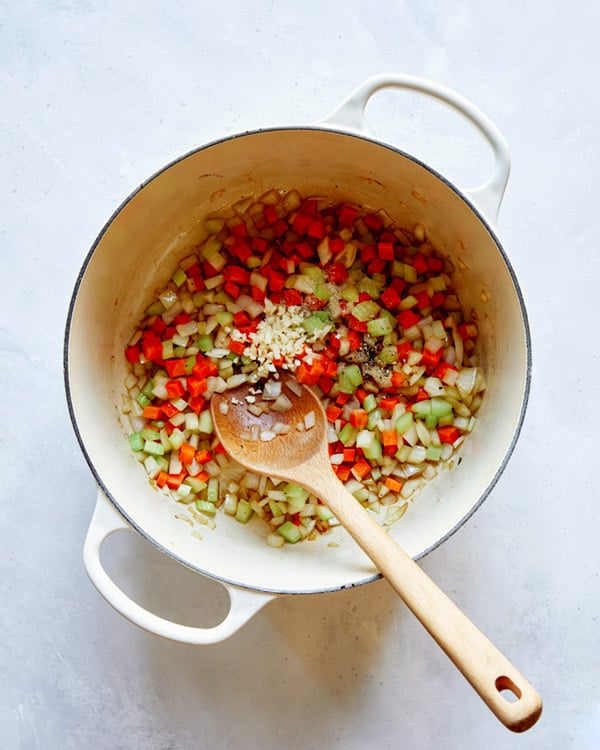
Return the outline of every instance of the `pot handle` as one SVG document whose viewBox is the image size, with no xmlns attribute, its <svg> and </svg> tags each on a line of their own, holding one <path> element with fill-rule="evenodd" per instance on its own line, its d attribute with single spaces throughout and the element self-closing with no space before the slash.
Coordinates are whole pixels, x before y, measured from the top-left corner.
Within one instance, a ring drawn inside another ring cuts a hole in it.
<svg viewBox="0 0 600 750">
<path fill-rule="evenodd" d="M 100 556 L 102 544 L 113 532 L 121 530 L 131 530 L 131 527 L 112 505 L 103 492 L 99 490 L 96 505 L 84 544 L 83 555 L 85 568 L 92 582 L 99 592 L 116 611 L 136 625 L 154 634 L 172 640 L 193 645 L 208 645 L 217 643 L 230 637 L 275 596 L 224 584 L 230 599 L 230 609 L 223 621 L 214 627 L 205 628 L 182 625 L 160 617 L 148 611 L 128 597 L 114 582 L 109 576 L 101 563 Z"/>
<path fill-rule="evenodd" d="M 357 88 L 341 106 L 325 118 L 319 123 L 335 128 L 348 129 L 365 133 L 368 129 L 365 114 L 365 110 L 370 97 L 383 88 L 401 88 L 421 93 L 432 97 L 448 105 L 468 119 L 480 132 L 491 146 L 495 161 L 492 174 L 486 182 L 478 187 L 464 191 L 473 202 L 492 222 L 496 222 L 498 214 L 510 173 L 510 151 L 504 138 L 492 121 L 471 102 L 451 89 L 428 79 L 406 74 L 384 73 L 367 80 Z"/>
</svg>

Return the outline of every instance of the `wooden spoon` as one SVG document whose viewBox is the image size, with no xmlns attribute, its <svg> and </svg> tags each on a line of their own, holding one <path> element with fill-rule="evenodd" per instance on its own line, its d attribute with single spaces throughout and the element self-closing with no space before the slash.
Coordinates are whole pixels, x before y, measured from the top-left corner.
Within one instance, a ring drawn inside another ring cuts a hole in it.
<svg viewBox="0 0 600 750">
<path fill-rule="evenodd" d="M 363 550 L 500 721 L 512 731 L 522 732 L 534 725 L 542 711 L 541 698 L 531 685 L 438 587 L 347 490 L 334 474 L 329 459 L 326 416 L 320 400 L 310 388 L 301 385 L 301 396 L 295 395 L 299 388 L 296 380 L 289 388 L 290 375 L 282 377 L 283 391 L 293 404 L 286 412 L 268 411 L 257 417 L 249 412 L 247 397 L 261 399 L 249 384 L 212 396 L 211 411 L 216 433 L 227 453 L 241 465 L 255 472 L 300 485 L 322 500 Z M 249 439 L 252 432 L 271 438 L 273 425 L 288 424 L 291 431 L 269 440 Z M 314 427 L 299 430 L 296 425 L 304 425 L 307 414 L 309 424 L 314 420 Z"/>
</svg>

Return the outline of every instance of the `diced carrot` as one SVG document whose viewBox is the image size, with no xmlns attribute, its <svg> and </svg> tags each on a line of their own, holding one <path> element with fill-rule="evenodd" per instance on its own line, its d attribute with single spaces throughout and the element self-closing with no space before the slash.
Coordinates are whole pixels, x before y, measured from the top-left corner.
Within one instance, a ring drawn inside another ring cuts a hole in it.
<svg viewBox="0 0 600 750">
<path fill-rule="evenodd" d="M 194 459 L 196 451 L 194 447 L 188 443 L 183 443 L 179 450 L 179 458 L 182 463 L 187 465 L 191 464 Z"/>
<path fill-rule="evenodd" d="M 351 447 L 352 448 L 344 448 L 343 453 L 343 463 L 350 463 L 354 462 L 356 452 L 355 448 Z"/>
<path fill-rule="evenodd" d="M 207 379 L 203 378 L 199 378 L 192 376 L 187 379 L 187 386 L 190 396 L 196 397 L 208 390 L 208 383 Z"/>
<path fill-rule="evenodd" d="M 174 378 L 181 377 L 187 375 L 186 360 L 187 359 L 181 358 L 177 359 L 165 360 L 165 367 L 170 378 Z"/>
<path fill-rule="evenodd" d="M 371 470 L 371 466 L 367 460 L 363 458 L 354 464 L 355 465 L 351 468 L 351 472 L 357 480 L 363 479 L 369 474 Z"/>
<path fill-rule="evenodd" d="M 162 415 L 162 409 L 160 406 L 146 405 L 143 410 L 142 415 L 144 418 L 152 421 L 160 419 Z"/>
<path fill-rule="evenodd" d="M 158 486 L 158 487 L 163 488 L 166 484 L 168 476 L 168 473 L 164 471 L 160 471 L 156 478 L 156 482 Z"/>
<path fill-rule="evenodd" d="M 398 432 L 394 429 L 387 430 L 382 430 L 381 434 L 383 446 L 386 447 L 392 447 L 396 448 L 398 443 Z"/>
<path fill-rule="evenodd" d="M 384 483 L 387 488 L 394 492 L 398 492 L 402 489 L 403 483 L 391 477 L 387 477 Z"/>
<path fill-rule="evenodd" d="M 329 404 L 326 409 L 326 415 L 329 422 L 335 422 L 340 416 L 342 412 L 342 409 L 334 404 Z"/>
<path fill-rule="evenodd" d="M 363 428 L 367 425 L 368 419 L 368 415 L 365 409 L 358 409 L 350 411 L 349 419 L 351 424 L 355 427 L 359 429 Z"/>
<path fill-rule="evenodd" d="M 207 463 L 211 460 L 213 456 L 212 451 L 205 449 L 201 449 L 196 451 L 195 455 L 197 462 L 203 464 Z"/>
<path fill-rule="evenodd" d="M 178 474 L 167 474 L 166 484 L 169 489 L 176 490 L 180 487 L 187 473 L 182 471 Z"/>
</svg>

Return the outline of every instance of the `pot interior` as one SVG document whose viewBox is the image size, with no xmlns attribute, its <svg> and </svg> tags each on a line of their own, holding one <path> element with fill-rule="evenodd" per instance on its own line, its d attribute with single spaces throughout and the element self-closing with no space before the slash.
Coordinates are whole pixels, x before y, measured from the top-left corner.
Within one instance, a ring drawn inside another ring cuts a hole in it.
<svg viewBox="0 0 600 750">
<path fill-rule="evenodd" d="M 202 541 L 192 534 L 190 526 L 177 518 L 177 504 L 151 487 L 142 466 L 134 458 L 127 443 L 128 422 L 119 412 L 127 372 L 123 349 L 154 293 L 167 283 L 178 259 L 188 254 L 204 238 L 203 217 L 250 195 L 258 196 L 272 187 L 358 203 L 374 209 L 384 208 L 401 224 L 424 223 L 430 240 L 458 268 L 455 283 L 465 309 L 476 313 L 488 386 L 474 431 L 464 443 L 452 468 L 443 470 L 413 500 L 406 515 L 389 531 L 414 558 L 420 557 L 446 539 L 472 513 L 493 487 L 509 456 L 520 427 L 527 398 L 530 366 L 527 322 L 519 289 L 509 264 L 492 231 L 455 189 L 426 166 L 390 147 L 354 135 L 313 128 L 267 130 L 241 135 L 203 147 L 165 168 L 129 197 L 104 228 L 85 262 L 70 307 L 66 345 L 66 378 L 70 411 L 82 449 L 99 484 L 130 523 L 149 540 L 186 565 L 215 578 L 251 588 L 279 592 L 315 592 L 360 584 L 376 577 L 375 567 L 340 528 L 315 541 L 276 549 L 267 546 L 260 520 L 244 526 L 220 512 L 215 530 L 198 526 Z"/>
</svg>

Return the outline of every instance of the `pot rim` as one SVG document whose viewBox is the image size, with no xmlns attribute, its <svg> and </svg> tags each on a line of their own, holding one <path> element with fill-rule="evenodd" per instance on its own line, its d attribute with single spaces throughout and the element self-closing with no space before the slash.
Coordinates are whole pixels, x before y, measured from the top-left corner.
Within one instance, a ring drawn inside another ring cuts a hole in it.
<svg viewBox="0 0 600 750">
<path fill-rule="evenodd" d="M 381 578 L 381 574 L 377 573 L 349 584 L 313 589 L 288 591 L 245 584 L 219 575 L 194 565 L 151 537 L 122 507 L 105 484 L 87 448 L 85 440 L 79 429 L 72 398 L 69 370 L 70 334 L 79 291 L 89 264 L 98 246 L 118 215 L 143 189 L 170 169 L 190 157 L 210 148 L 243 138 L 269 133 L 314 131 L 349 137 L 368 142 L 397 154 L 420 166 L 441 182 L 463 201 L 485 228 L 506 265 L 517 297 L 523 328 L 526 353 L 525 379 L 517 423 L 502 460 L 490 482 L 477 500 L 457 523 L 441 537 L 414 557 L 415 561 L 422 559 L 449 539 L 465 524 L 484 502 L 495 487 L 504 471 L 514 451 L 523 426 L 531 389 L 532 359 L 531 332 L 523 294 L 511 263 L 494 229 L 472 200 L 451 181 L 426 162 L 398 147 L 361 133 L 319 125 L 295 125 L 291 126 L 277 126 L 247 130 L 212 140 L 173 159 L 153 173 L 122 200 L 102 227 L 86 255 L 76 278 L 68 309 L 63 344 L 63 373 L 66 399 L 69 415 L 78 443 L 90 470 L 99 487 L 116 509 L 125 519 L 144 539 L 182 565 L 215 581 L 254 591 L 270 594 L 289 594 L 326 593 L 364 585 Z"/>
</svg>

